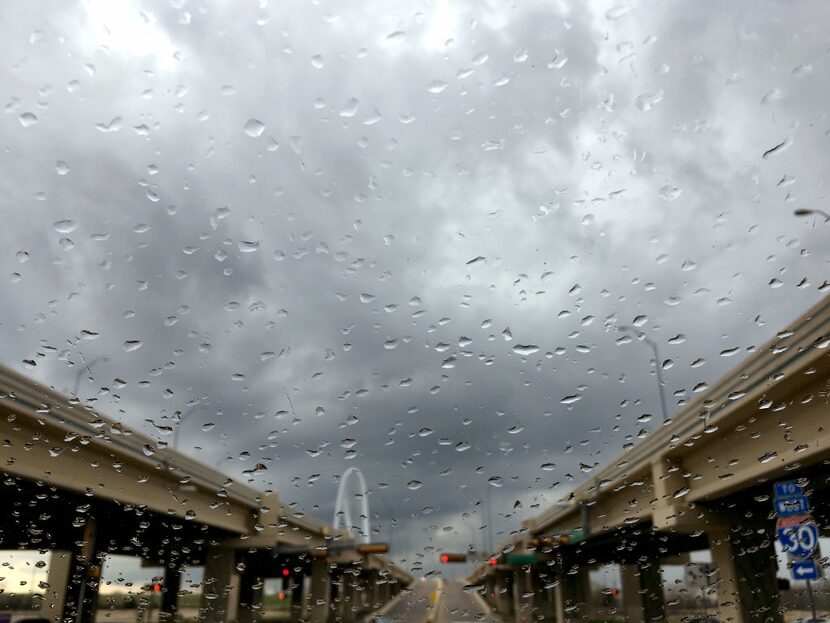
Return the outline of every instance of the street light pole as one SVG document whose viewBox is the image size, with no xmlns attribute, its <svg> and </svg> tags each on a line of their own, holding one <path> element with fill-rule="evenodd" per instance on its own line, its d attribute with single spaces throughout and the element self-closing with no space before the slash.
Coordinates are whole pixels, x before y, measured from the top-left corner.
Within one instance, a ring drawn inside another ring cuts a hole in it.
<svg viewBox="0 0 830 623">
<path fill-rule="evenodd" d="M 107 356 L 101 356 L 93 358 L 90 362 L 85 362 L 85 365 L 80 368 L 76 374 L 76 376 L 73 391 L 73 395 L 77 398 L 79 389 L 81 377 L 85 369 L 91 376 L 91 367 L 96 363 L 100 361 L 109 361 L 111 357 Z M 83 360 L 83 355 L 81 355 L 81 356 Z"/>
<path fill-rule="evenodd" d="M 619 326 L 618 328 L 623 331 L 634 333 L 636 337 L 650 346 L 654 355 L 654 361 L 663 421 L 665 423 L 668 419 L 668 409 L 665 394 L 664 379 L 663 379 L 661 362 L 657 344 L 655 341 L 650 338 L 643 332 L 629 326 Z"/>
<path fill-rule="evenodd" d="M 204 406 L 200 403 L 198 403 L 192 407 L 184 414 L 179 416 L 179 418 L 175 428 L 173 432 L 173 441 L 172 445 L 174 449 L 178 449 L 178 444 L 180 431 L 186 419 L 193 413 Z"/>
<path fill-rule="evenodd" d="M 379 495 L 373 491 L 369 499 L 370 503 L 373 498 L 379 501 L 388 512 L 389 516 L 387 527 L 389 546 L 390 553 L 393 550 L 394 522 L 393 512 L 391 506 Z"/>
</svg>

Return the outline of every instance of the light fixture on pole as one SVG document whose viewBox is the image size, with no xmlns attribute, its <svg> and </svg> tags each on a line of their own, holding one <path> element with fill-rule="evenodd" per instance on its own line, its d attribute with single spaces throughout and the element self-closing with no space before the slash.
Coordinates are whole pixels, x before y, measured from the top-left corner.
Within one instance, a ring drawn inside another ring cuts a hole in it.
<svg viewBox="0 0 830 623">
<path fill-rule="evenodd" d="M 663 420 L 664 423 L 668 421 L 668 411 L 665 393 L 664 382 L 662 374 L 662 365 L 657 344 L 655 341 L 650 338 L 643 332 L 631 326 L 623 325 L 617 328 L 624 332 L 633 333 L 637 338 L 650 346 L 654 355 L 654 363 L 656 374 Z"/>
</svg>

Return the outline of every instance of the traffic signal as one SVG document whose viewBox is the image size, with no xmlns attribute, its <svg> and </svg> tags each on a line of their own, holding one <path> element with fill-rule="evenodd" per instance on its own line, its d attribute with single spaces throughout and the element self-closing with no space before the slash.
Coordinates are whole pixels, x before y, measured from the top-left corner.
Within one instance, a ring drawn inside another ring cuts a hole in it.
<svg viewBox="0 0 830 623">
<path fill-rule="evenodd" d="M 616 598 L 619 594 L 619 589 L 615 587 L 613 587 L 610 589 L 610 593 L 611 597 Z"/>
<path fill-rule="evenodd" d="M 444 564 L 451 563 L 462 563 L 466 562 L 467 558 L 465 554 L 457 553 L 445 553 L 440 555 L 440 562 Z"/>
<path fill-rule="evenodd" d="M 152 591 L 156 593 L 161 592 L 162 588 L 162 585 L 157 582 L 152 585 Z"/>
<path fill-rule="evenodd" d="M 284 577 L 288 577 L 290 573 L 289 569 L 287 568 L 283 568 L 281 572 L 281 575 Z"/>
<path fill-rule="evenodd" d="M 490 557 L 489 560 L 489 565 L 492 566 L 496 566 L 498 562 L 498 559 L 495 557 Z"/>
</svg>

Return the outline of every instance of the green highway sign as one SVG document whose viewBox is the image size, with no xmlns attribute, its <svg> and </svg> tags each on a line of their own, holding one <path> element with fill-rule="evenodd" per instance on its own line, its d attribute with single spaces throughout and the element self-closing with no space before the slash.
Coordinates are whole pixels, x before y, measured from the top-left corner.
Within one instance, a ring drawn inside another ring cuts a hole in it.
<svg viewBox="0 0 830 623">
<path fill-rule="evenodd" d="M 522 554 L 506 554 L 506 563 L 515 565 L 532 564 L 537 563 L 541 557 L 536 553 L 526 553 Z"/>
</svg>

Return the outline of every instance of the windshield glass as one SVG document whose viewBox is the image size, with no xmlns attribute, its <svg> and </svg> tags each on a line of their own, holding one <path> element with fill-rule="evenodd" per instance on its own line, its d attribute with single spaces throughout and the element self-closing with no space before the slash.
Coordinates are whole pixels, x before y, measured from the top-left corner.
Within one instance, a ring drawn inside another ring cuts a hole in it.
<svg viewBox="0 0 830 623">
<path fill-rule="evenodd" d="M 0 4 L 0 202 L 0 252 L 6 272 L 0 327 L 0 397 L 5 518 L 0 521 L 0 623 L 38 617 L 58 621 L 345 621 L 646 621 L 793 621 L 830 612 L 823 567 L 826 559 L 830 312 L 827 91 L 830 7 L 817 2 L 391 2 L 326 0 L 242 3 L 217 0 L 30 2 L 14 0 Z"/>
</svg>

